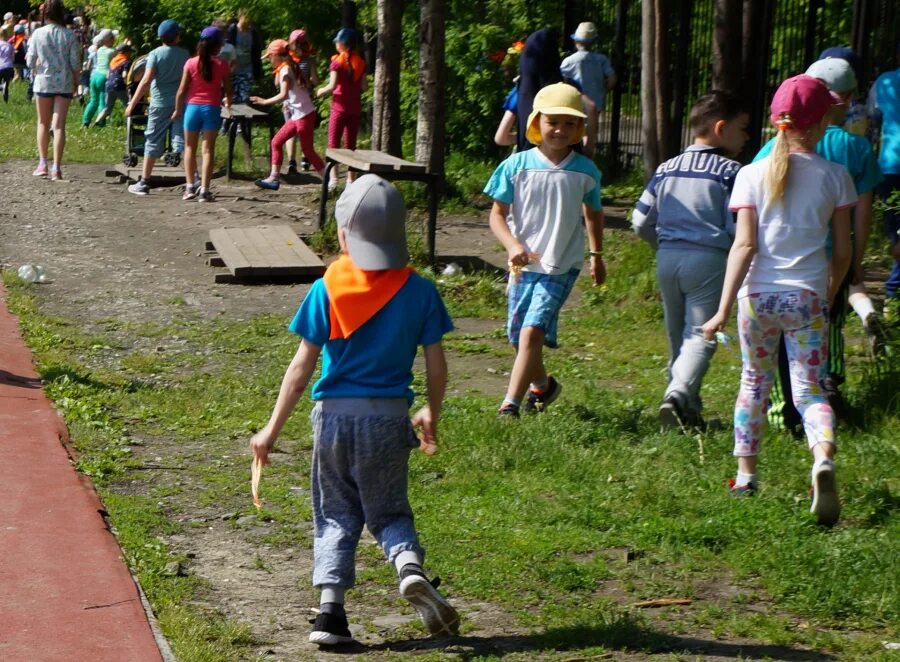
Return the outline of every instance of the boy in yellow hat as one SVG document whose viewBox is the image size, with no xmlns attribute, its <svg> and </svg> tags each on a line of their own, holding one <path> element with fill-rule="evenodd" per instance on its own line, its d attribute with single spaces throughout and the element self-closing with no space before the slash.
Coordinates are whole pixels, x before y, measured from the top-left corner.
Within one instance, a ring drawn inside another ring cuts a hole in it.
<svg viewBox="0 0 900 662">
<path fill-rule="evenodd" d="M 508 339 L 517 350 L 507 392 L 499 411 L 501 417 L 518 417 L 520 411 L 541 411 L 559 397 L 563 386 L 544 367 L 543 346 L 556 348 L 559 312 L 574 285 L 584 261 L 584 233 L 582 219 L 587 230 L 592 278 L 596 285 L 603 284 L 606 275 L 602 255 L 603 214 L 601 204 L 601 173 L 593 162 L 573 149 L 584 137 L 586 116 L 579 91 L 570 85 L 559 83 L 542 88 L 535 97 L 525 136 L 538 148 L 513 154 L 498 166 L 483 191 L 495 200 L 490 215 L 490 229 L 506 249 L 511 272 L 508 290 Z"/>
</svg>

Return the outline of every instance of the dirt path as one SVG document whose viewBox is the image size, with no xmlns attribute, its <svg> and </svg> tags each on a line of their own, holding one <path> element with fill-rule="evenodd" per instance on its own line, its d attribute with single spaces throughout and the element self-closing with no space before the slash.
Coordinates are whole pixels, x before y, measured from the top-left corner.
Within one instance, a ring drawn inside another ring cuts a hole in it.
<svg viewBox="0 0 900 662">
<path fill-rule="evenodd" d="M 300 235 L 310 232 L 317 212 L 318 186 L 285 186 L 278 193 L 259 193 L 244 181 L 229 187 L 216 182 L 216 203 L 181 202 L 179 189 L 156 189 L 147 198 L 127 194 L 123 185 L 105 177 L 103 166 L 68 166 L 69 182 L 32 181 L 29 163 L 0 164 L 0 189 L 9 192 L 0 211 L 0 264 L 9 269 L 29 262 L 45 266 L 53 282 L 39 293 L 43 312 L 79 321 L 87 331 L 102 328 L 102 321 L 164 324 L 172 320 L 174 300 L 178 300 L 201 316 L 240 320 L 264 313 L 292 314 L 306 292 L 307 285 L 241 285 L 213 284 L 213 268 L 206 266 L 202 252 L 211 227 L 288 223 Z M 210 589 L 200 605 L 249 626 L 255 640 L 264 643 L 253 652 L 265 659 L 294 660 L 338 659 L 307 643 L 309 608 L 317 600 L 309 583 L 311 556 L 309 549 L 274 546 L 263 543 L 267 522 L 184 502 L 170 504 L 184 525 L 183 532 L 165 540 L 173 551 L 190 557 L 190 571 L 209 581 Z M 347 652 L 365 653 L 366 659 L 393 659 L 400 651 L 423 652 L 439 649 L 444 655 L 466 659 L 489 653 L 518 660 L 536 659 L 534 635 L 515 625 L 514 619 L 497 606 L 455 599 L 467 625 L 465 636 L 444 644 L 424 641 L 411 624 L 415 617 L 385 585 L 354 595 L 354 625 L 361 647 Z M 437 250 L 447 261 L 472 257 L 502 268 L 504 260 L 489 237 L 484 218 L 442 217 Z M 816 659 L 799 650 L 737 641 L 721 643 L 710 633 L 692 632 L 688 638 L 672 637 L 672 649 L 692 650 L 708 659 L 732 659 L 737 655 L 786 659 Z M 455 386 L 500 393 L 505 385 L 508 360 L 489 356 L 456 354 L 450 357 Z M 146 439 L 143 450 L 161 465 L 182 460 L 192 452 L 201 457 L 205 449 L 186 450 L 172 439 Z M 148 472 L 147 477 L 123 487 L 143 494 L 174 480 L 183 488 L 190 479 L 169 472 Z M 456 320 L 463 333 L 484 333 L 500 325 L 500 321 Z M 643 654 L 619 651 L 615 659 L 643 659 Z"/>
</svg>

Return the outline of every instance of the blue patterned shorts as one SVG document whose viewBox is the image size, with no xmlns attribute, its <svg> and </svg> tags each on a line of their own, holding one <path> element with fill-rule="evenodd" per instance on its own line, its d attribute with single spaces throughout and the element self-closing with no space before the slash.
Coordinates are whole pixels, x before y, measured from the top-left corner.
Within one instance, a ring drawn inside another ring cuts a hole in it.
<svg viewBox="0 0 900 662">
<path fill-rule="evenodd" d="M 560 310 L 568 297 L 579 275 L 579 269 L 574 269 L 566 273 L 558 275 L 551 275 L 524 271 L 520 273 L 518 278 L 511 282 L 508 291 L 508 315 L 507 332 L 510 344 L 518 346 L 521 329 L 528 326 L 542 329 L 545 335 L 544 344 L 552 349 L 557 347 L 557 330 Z"/>
</svg>

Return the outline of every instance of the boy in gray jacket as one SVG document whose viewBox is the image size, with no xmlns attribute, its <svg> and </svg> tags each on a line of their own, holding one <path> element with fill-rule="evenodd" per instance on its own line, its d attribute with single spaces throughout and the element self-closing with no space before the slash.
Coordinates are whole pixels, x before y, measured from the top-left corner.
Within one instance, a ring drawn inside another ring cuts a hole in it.
<svg viewBox="0 0 900 662">
<path fill-rule="evenodd" d="M 729 197 L 740 163 L 731 159 L 739 153 L 747 139 L 748 114 L 740 100 L 729 94 L 717 91 L 701 97 L 692 108 L 690 121 L 695 140 L 681 155 L 660 164 L 633 210 L 632 225 L 636 233 L 657 250 L 657 272 L 670 348 L 669 381 L 659 413 L 661 430 L 702 426 L 700 386 L 717 345 L 704 339 L 701 326 L 717 309 L 723 285 L 727 257 L 734 234 L 734 219 L 728 208 Z"/>
</svg>

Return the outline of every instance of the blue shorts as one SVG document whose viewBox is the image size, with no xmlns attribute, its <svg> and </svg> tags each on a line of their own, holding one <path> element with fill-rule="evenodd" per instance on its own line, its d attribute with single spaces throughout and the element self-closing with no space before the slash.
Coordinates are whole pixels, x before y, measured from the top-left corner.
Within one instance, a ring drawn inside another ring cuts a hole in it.
<svg viewBox="0 0 900 662">
<path fill-rule="evenodd" d="M 171 148 L 174 153 L 183 153 L 184 144 L 183 135 L 183 118 L 172 120 L 171 117 L 174 111 L 174 106 L 162 107 L 149 106 L 147 113 L 147 121 L 144 136 L 144 152 L 146 156 L 158 158 L 163 155 L 165 151 L 167 130 L 171 132 Z"/>
<path fill-rule="evenodd" d="M 188 103 L 185 108 L 183 125 L 184 131 L 196 132 L 207 131 L 218 131 L 221 126 L 221 110 L 219 106 L 192 104 Z"/>
<path fill-rule="evenodd" d="M 525 271 L 521 272 L 517 279 L 510 281 L 508 292 L 508 315 L 507 332 L 510 343 L 518 347 L 521 329 L 528 326 L 539 328 L 545 333 L 544 344 L 551 348 L 557 347 L 557 330 L 560 310 L 570 293 L 581 270 L 574 269 L 566 273 L 558 275 L 550 275 Z"/>
</svg>

